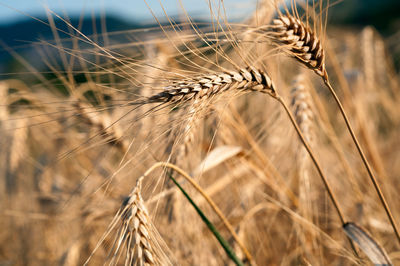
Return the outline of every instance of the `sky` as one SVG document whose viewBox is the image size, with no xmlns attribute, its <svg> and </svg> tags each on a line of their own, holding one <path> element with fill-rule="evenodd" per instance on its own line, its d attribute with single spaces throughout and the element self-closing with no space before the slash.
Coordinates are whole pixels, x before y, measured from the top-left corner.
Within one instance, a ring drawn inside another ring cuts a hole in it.
<svg viewBox="0 0 400 266">
<path fill-rule="evenodd" d="M 46 0 L 0 0 L 0 24 L 9 24 L 28 16 L 40 17 L 45 15 L 45 6 L 48 6 L 51 10 L 60 15 L 66 12 L 69 16 L 78 15 L 83 11 L 87 14 L 95 13 L 96 14 L 104 13 L 117 15 L 122 18 L 128 20 L 151 20 L 152 16 L 149 7 L 150 7 L 157 17 L 163 16 L 163 11 L 161 4 L 169 15 L 174 15 L 183 14 L 181 4 L 183 3 L 185 10 L 190 14 L 197 17 L 202 16 L 209 16 L 208 0 Z M 256 0 L 224 0 L 225 6 L 228 12 L 230 18 L 240 17 L 252 11 L 251 7 L 255 5 Z M 210 0 L 215 6 L 216 0 Z"/>
</svg>

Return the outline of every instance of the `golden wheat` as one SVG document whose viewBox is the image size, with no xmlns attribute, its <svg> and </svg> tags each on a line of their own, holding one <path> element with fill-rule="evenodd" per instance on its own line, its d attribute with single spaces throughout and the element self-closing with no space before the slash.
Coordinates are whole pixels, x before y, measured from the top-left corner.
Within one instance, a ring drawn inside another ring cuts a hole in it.
<svg viewBox="0 0 400 266">
<path fill-rule="evenodd" d="M 338 121 L 332 101 L 315 82 L 320 76 L 329 85 L 327 69 L 332 72 L 332 82 L 340 84 L 344 104 L 367 149 L 367 155 L 380 176 L 385 176 L 385 192 L 392 203 L 398 200 L 395 173 L 400 172 L 398 160 L 398 78 L 386 53 L 384 41 L 374 42 L 378 33 L 368 28 L 353 38 L 355 30 L 330 27 L 326 37 L 321 35 L 322 19 L 311 22 L 303 19 L 320 18 L 316 7 L 310 5 L 297 14 L 295 0 L 291 11 L 282 15 L 280 3 L 264 0 L 257 4 L 257 10 L 243 22 L 228 22 L 222 0 L 218 9 L 210 2 L 210 24 L 187 16 L 182 23 L 167 15 L 164 22 L 157 18 L 158 27 L 110 33 L 106 31 L 87 36 L 67 18 L 61 18 L 69 30 L 65 33 L 50 16 L 49 23 L 55 33 L 55 41 L 41 41 L 32 45 L 42 47 L 39 53 L 48 69 L 35 69 L 29 65 L 29 57 L 12 52 L 29 71 L 18 73 L 18 78 L 28 80 L 24 86 L 10 81 L 0 81 L 1 202 L 0 225 L 6 229 L 0 235 L 0 264 L 34 265 L 102 265 L 177 265 L 227 265 L 229 258 L 192 207 L 174 186 L 168 186 L 166 178 L 173 172 L 182 174 L 177 180 L 244 262 L 256 265 L 274 264 L 291 265 L 354 265 L 358 258 L 348 250 L 348 243 L 327 197 L 331 195 L 342 223 L 353 221 L 368 228 L 368 238 L 383 244 L 379 249 L 386 261 L 398 263 L 397 244 L 393 239 L 390 224 L 384 221 L 382 207 L 373 196 L 361 164 L 351 148 L 351 140 Z M 356 242 L 367 235 L 356 226 L 348 229 L 351 238 Z M 173 195 L 174 219 L 162 209 Z M 299 64 L 278 52 L 282 49 L 311 71 L 299 71 Z M 283 105 L 304 145 L 293 136 L 292 126 L 282 110 Z M 144 179 L 137 178 L 148 168 L 155 172 Z M 292 87 L 287 84 L 300 73 L 306 80 L 297 79 Z M 264 93 L 273 97 L 263 97 L 251 91 Z M 291 108 L 284 103 L 291 98 Z M 398 208 L 392 208 L 394 214 L 399 215 Z M 317 179 L 322 176 L 325 188 Z M 317 171 L 310 166 L 313 161 L 317 167 Z"/>
<path fill-rule="evenodd" d="M 319 76 L 326 76 L 325 63 L 325 53 L 320 40 L 316 34 L 312 31 L 310 27 L 306 26 L 300 19 L 296 18 L 289 14 L 280 15 L 278 19 L 274 19 L 272 28 L 275 30 L 271 35 L 277 42 L 284 44 L 286 49 L 298 60 L 309 68 L 315 71 Z"/>
<path fill-rule="evenodd" d="M 184 81 L 184 80 L 175 82 L 171 85 L 165 88 L 163 92 L 149 97 L 149 102 L 182 102 L 189 101 L 193 99 L 200 99 L 204 97 L 209 98 L 225 91 L 231 90 L 256 91 L 267 93 L 274 94 L 275 90 L 272 82 L 268 74 L 264 71 L 258 70 L 253 67 L 250 67 L 246 69 L 241 69 L 238 71 L 233 71 L 222 73 L 206 75 L 197 77 L 193 80 Z"/>
</svg>

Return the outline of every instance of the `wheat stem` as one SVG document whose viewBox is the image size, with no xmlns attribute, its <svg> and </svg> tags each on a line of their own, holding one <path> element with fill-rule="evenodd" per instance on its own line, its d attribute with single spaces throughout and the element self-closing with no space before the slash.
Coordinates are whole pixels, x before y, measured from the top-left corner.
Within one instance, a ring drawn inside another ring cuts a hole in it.
<svg viewBox="0 0 400 266">
<path fill-rule="evenodd" d="M 340 101 L 336 93 L 330 83 L 328 77 L 327 72 L 323 78 L 325 84 L 334 98 L 337 104 L 348 129 L 355 145 L 366 168 L 370 178 L 371 182 L 372 182 L 380 200 L 384 208 L 390 222 L 396 235 L 398 241 L 400 244 L 400 233 L 392 213 L 391 213 L 390 209 L 381 189 L 379 184 L 365 155 L 361 147 L 348 118 Z"/>
<path fill-rule="evenodd" d="M 274 98 L 280 103 L 289 117 L 291 122 L 295 129 L 303 144 L 310 156 L 323 182 L 325 187 L 339 217 L 342 224 L 345 224 L 346 221 L 344 217 L 343 213 L 333 192 L 322 170 L 320 165 L 315 156 L 303 134 L 300 129 L 296 121 L 289 108 L 283 99 L 278 95 L 277 94 Z"/>
<path fill-rule="evenodd" d="M 322 78 L 336 102 L 345 121 L 347 127 L 356 146 L 365 167 L 371 180 L 393 228 L 399 243 L 400 243 L 400 234 L 393 216 L 372 170 L 356 137 L 348 118 L 340 101 L 332 87 L 329 80 L 325 65 L 325 53 L 320 40 L 317 35 L 306 25 L 303 22 L 289 14 L 285 14 L 274 20 L 274 24 L 272 27 L 275 31 L 271 33 L 271 37 L 277 42 L 281 44 L 287 45 L 287 51 L 295 58 Z"/>
<path fill-rule="evenodd" d="M 275 99 L 282 105 L 290 119 L 290 120 L 294 127 L 303 144 L 310 156 L 322 180 L 334 207 L 340 219 L 342 226 L 346 224 L 346 221 L 344 217 L 343 213 L 335 196 L 332 189 L 329 184 L 314 154 L 301 131 L 296 121 L 289 108 L 283 99 L 279 95 L 275 95 Z M 348 238 L 350 244 L 356 257 L 359 258 L 358 253 L 352 241 Z"/>
</svg>

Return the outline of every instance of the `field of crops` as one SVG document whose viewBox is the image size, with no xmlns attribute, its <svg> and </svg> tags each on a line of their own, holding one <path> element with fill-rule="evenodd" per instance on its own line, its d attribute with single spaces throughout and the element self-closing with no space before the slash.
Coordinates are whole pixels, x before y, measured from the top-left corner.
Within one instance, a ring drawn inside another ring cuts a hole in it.
<svg viewBox="0 0 400 266">
<path fill-rule="evenodd" d="M 395 265 L 400 263 L 400 193 L 400 91 L 399 74 L 388 46 L 397 42 L 383 37 L 373 26 L 351 27 L 332 25 L 327 18 L 331 3 L 327 1 L 257 1 L 254 13 L 239 21 L 226 20 L 225 1 L 210 1 L 210 20 L 201 20 L 184 13 L 181 17 L 154 16 L 154 25 L 119 31 L 107 31 L 106 19 L 93 20 L 91 35 L 83 33 L 83 25 L 64 15 L 49 11 L 46 20 L 35 20 L 52 31 L 52 37 L 12 47 L 3 44 L 3 50 L 13 57 L 0 81 L 0 265 L 330 265 Z M 22 46 L 29 47 L 29 56 L 18 52 Z"/>
</svg>

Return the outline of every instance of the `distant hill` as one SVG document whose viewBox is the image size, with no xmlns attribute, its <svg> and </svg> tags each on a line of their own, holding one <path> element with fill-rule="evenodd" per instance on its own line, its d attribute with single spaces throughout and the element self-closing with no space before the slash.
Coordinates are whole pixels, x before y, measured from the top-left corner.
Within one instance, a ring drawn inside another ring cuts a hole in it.
<svg viewBox="0 0 400 266">
<path fill-rule="evenodd" d="M 380 31 L 383 35 L 389 36 L 399 30 L 400 26 L 400 17 L 398 14 L 400 10 L 400 0 L 350 0 L 340 2 L 329 9 L 330 18 L 328 23 L 339 25 L 356 25 L 361 26 L 368 25 L 372 25 Z M 11 47 L 23 56 L 29 57 L 29 61 L 38 56 L 29 44 L 41 40 L 54 40 L 52 29 L 47 25 L 31 18 L 26 19 L 10 25 L 0 25 L 0 73 L 12 71 L 15 61 L 12 57 L 9 52 L 2 48 L 2 44 Z M 101 33 L 102 25 L 101 20 L 105 21 L 107 32 L 111 32 L 131 30 L 150 27 L 158 25 L 143 24 L 133 21 L 127 21 L 115 16 L 107 16 L 103 19 L 99 17 L 93 18 L 86 17 L 81 21 L 77 18 L 72 18 L 70 22 L 75 27 L 81 24 L 80 31 L 86 35 L 92 35 L 95 28 L 98 33 Z M 70 38 L 67 34 L 69 31 L 68 26 L 62 21 L 56 18 L 55 22 L 60 38 Z M 130 41 L 130 38 L 121 34 L 112 36 L 113 42 L 126 43 Z M 101 44 L 102 38 L 97 41 Z M 336 2 L 331 0 L 331 4 Z M 47 18 L 42 20 L 47 22 Z"/>
<path fill-rule="evenodd" d="M 10 47 L 20 55 L 26 58 L 29 58 L 29 62 L 33 62 L 37 67 L 44 63 L 40 59 L 37 51 L 32 44 L 36 42 L 43 41 L 54 42 L 55 38 L 51 27 L 47 24 L 48 22 L 46 18 L 39 18 L 41 21 L 30 18 L 8 25 L 0 25 L 0 73 L 14 72 L 19 69 L 15 69 L 16 61 L 10 53 L 4 46 Z M 104 43 L 102 32 L 104 21 L 106 26 L 106 32 L 113 35 L 108 39 L 115 44 L 119 44 L 132 42 L 132 39 L 145 39 L 144 35 L 150 34 L 150 31 L 138 32 L 132 33 L 133 30 L 148 28 L 152 28 L 158 31 L 159 25 L 157 24 L 141 23 L 133 21 L 127 21 L 114 16 L 108 16 L 104 17 L 96 17 L 94 18 L 86 17 L 81 20 L 78 18 L 72 18 L 69 22 L 72 26 L 76 28 L 85 35 L 96 41 L 100 46 Z M 54 18 L 58 34 L 60 39 L 68 40 L 63 45 L 67 48 L 72 48 L 70 32 L 73 30 L 61 19 Z M 198 22 L 204 25 L 203 21 L 197 20 L 192 22 L 196 23 Z M 163 26 L 170 26 L 169 22 L 164 22 Z M 90 36 L 97 33 L 96 39 Z M 179 20 L 174 21 L 179 24 Z M 123 33 L 125 32 L 132 31 L 130 33 Z M 121 34 L 116 33 L 121 31 Z M 76 32 L 73 33 L 77 36 Z"/>
<path fill-rule="evenodd" d="M 9 52 L 3 48 L 3 44 L 13 49 L 22 55 L 27 53 L 31 53 L 32 47 L 28 44 L 42 40 L 54 40 L 52 29 L 46 24 L 36 20 L 30 18 L 8 25 L 0 25 L 0 40 L 2 45 L 0 47 L 0 72 L 5 72 L 8 67 L 6 66 L 12 63 L 13 59 Z M 113 16 L 108 16 L 104 18 L 107 32 L 111 32 L 136 29 L 147 27 L 149 26 L 138 23 L 125 21 Z M 91 35 L 95 32 L 94 29 L 96 29 L 97 33 L 101 33 L 102 25 L 102 18 L 98 17 L 96 18 L 85 18 L 81 21 L 77 18 L 70 19 L 70 23 L 77 28 L 81 25 L 79 28 L 82 33 L 86 35 Z M 59 29 L 58 33 L 61 38 L 70 38 L 67 33 L 71 32 L 66 24 L 59 19 L 55 19 L 55 26 Z M 43 21 L 47 23 L 47 19 L 42 19 Z"/>
<path fill-rule="evenodd" d="M 378 29 L 383 35 L 389 35 L 400 29 L 400 0 L 356 0 L 334 1 L 331 0 L 330 3 L 340 2 L 329 9 L 330 16 L 329 23 L 337 24 L 356 25 L 362 26 L 371 25 Z"/>
</svg>

